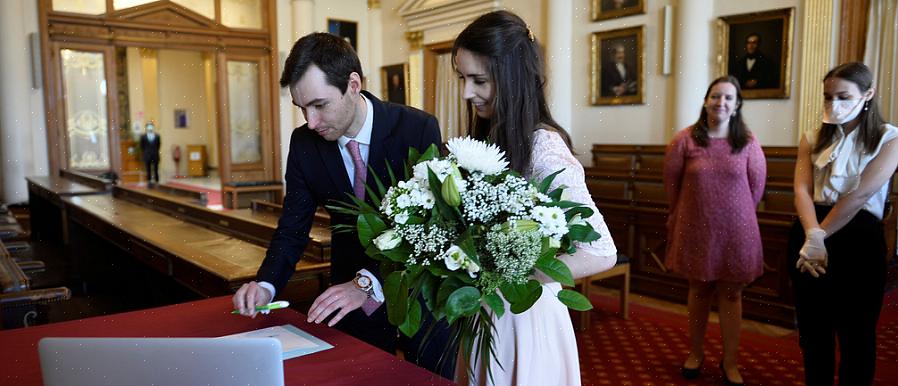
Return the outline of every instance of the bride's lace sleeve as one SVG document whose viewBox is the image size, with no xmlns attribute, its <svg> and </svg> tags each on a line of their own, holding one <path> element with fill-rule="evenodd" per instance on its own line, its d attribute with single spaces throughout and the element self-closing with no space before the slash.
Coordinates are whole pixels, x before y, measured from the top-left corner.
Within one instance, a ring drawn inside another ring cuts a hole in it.
<svg viewBox="0 0 898 386">
<path fill-rule="evenodd" d="M 555 132 L 547 130 L 536 130 L 534 134 L 530 178 L 536 182 L 561 169 L 565 170 L 555 177 L 550 190 L 562 185 L 566 186 L 565 194 L 570 201 L 586 204 L 595 213 L 587 220 L 600 235 L 599 239 L 588 244 L 576 243 L 576 248 L 580 251 L 586 252 L 592 255 L 605 257 L 612 256 L 616 258 L 617 250 L 603 217 L 595 205 L 585 183 L 585 174 L 582 166 L 569 150 L 561 136 Z"/>
</svg>

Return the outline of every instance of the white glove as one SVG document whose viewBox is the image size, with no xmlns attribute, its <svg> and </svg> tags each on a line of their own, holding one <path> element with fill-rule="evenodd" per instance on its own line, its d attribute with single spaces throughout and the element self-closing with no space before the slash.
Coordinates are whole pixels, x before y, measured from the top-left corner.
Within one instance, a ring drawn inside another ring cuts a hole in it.
<svg viewBox="0 0 898 386">
<path fill-rule="evenodd" d="M 806 240 L 799 252 L 800 257 L 795 268 L 799 268 L 801 272 L 809 272 L 812 276 L 816 278 L 826 273 L 825 268 L 828 262 L 828 256 L 824 241 L 827 232 L 820 228 L 814 228 L 806 232 Z"/>
</svg>

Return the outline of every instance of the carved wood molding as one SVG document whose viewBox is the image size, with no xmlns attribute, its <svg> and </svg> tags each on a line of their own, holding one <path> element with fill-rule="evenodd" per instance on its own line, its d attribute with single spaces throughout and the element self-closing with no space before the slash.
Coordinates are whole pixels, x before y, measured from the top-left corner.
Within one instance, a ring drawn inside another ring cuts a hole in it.
<svg viewBox="0 0 898 386">
<path fill-rule="evenodd" d="M 79 15 L 49 11 L 47 18 L 48 31 L 50 40 L 68 42 L 92 42 L 121 43 L 127 45 L 131 43 L 164 46 L 213 46 L 221 48 L 236 47 L 251 47 L 271 50 L 270 35 L 266 30 L 252 31 L 230 28 L 180 5 L 169 2 L 158 2 L 125 9 L 99 16 Z"/>
</svg>

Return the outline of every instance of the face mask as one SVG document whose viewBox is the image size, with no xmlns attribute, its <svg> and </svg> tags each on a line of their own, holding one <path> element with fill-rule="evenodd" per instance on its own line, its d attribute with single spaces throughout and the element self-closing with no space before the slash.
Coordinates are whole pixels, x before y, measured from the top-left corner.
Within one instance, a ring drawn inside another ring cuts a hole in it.
<svg viewBox="0 0 898 386">
<path fill-rule="evenodd" d="M 856 101 L 852 100 L 837 100 L 824 102 L 823 122 L 829 124 L 843 124 L 854 120 L 860 113 L 865 103 L 865 99 L 862 98 Z"/>
</svg>

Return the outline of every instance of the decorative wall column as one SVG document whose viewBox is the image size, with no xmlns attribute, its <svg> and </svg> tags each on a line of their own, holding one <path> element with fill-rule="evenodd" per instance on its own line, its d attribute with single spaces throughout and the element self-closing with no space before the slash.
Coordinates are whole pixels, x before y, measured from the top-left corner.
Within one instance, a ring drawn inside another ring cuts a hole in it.
<svg viewBox="0 0 898 386">
<path fill-rule="evenodd" d="M 386 99 L 386 95 L 381 95 L 381 78 L 380 69 L 383 64 L 383 35 L 382 28 L 383 24 L 382 15 L 382 9 L 380 0 L 368 0 L 368 36 L 369 57 L 366 63 L 362 64 L 368 68 L 365 75 L 367 79 L 366 89 L 382 99 Z"/>
<path fill-rule="evenodd" d="M 567 1 L 551 2 L 549 7 L 547 20 L 548 34 L 545 44 L 546 59 L 548 74 L 548 103 L 553 116 L 557 123 L 564 128 L 576 139 L 576 130 L 573 126 L 572 114 L 573 108 L 572 89 L 573 69 L 572 60 L 573 26 L 574 21 L 573 2 Z"/>
<path fill-rule="evenodd" d="M 293 37 L 292 41 L 294 42 L 300 38 L 315 31 L 314 15 L 315 13 L 315 0 L 293 0 L 291 9 L 292 13 Z M 298 127 L 306 122 L 300 109 L 296 108 L 293 111 L 294 127 Z M 289 142 L 289 136 L 282 138 L 282 142 Z"/>
<path fill-rule="evenodd" d="M 423 87 L 424 73 L 423 58 L 424 60 L 423 43 L 424 33 L 421 31 L 410 31 L 406 33 L 406 38 L 409 44 L 409 76 L 408 83 L 410 88 L 408 105 L 420 109 L 424 110 L 424 91 Z"/>
<path fill-rule="evenodd" d="M 695 122 L 698 115 L 698 110 L 713 71 L 712 60 L 715 51 L 711 46 L 711 38 L 715 35 L 711 29 L 713 16 L 713 9 L 705 0 L 681 0 L 674 10 L 675 27 L 674 32 L 674 60 L 673 67 L 674 79 L 673 96 L 674 100 L 673 131 L 681 129 Z"/>
<path fill-rule="evenodd" d="M 815 130 L 820 124 L 820 118 L 822 114 L 822 99 L 823 85 L 822 80 L 831 66 L 832 48 L 831 35 L 832 37 L 833 0 L 807 0 L 802 3 L 802 34 L 799 40 L 801 48 L 801 60 L 800 73 L 796 78 L 802 80 L 799 85 L 798 137 L 809 130 Z"/>
</svg>

